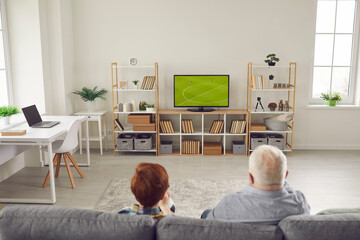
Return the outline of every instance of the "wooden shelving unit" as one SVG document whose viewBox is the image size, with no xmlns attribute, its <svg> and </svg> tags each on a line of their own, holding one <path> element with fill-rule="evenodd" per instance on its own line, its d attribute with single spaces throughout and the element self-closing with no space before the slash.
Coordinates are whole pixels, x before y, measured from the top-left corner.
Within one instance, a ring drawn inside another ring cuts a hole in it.
<svg viewBox="0 0 360 240">
<path fill-rule="evenodd" d="M 156 136 L 157 131 L 133 131 L 132 127 L 125 124 L 125 130 L 121 131 L 117 129 L 115 123 L 115 119 L 118 119 L 122 116 L 126 116 L 129 114 L 143 114 L 148 112 L 144 111 L 120 112 L 119 109 L 120 97 L 122 97 L 128 101 L 126 102 L 130 102 L 129 96 L 126 96 L 126 94 L 137 94 L 152 95 L 154 100 L 155 106 L 155 112 L 151 113 L 154 117 L 156 126 L 157 126 L 157 120 L 156 118 L 159 107 L 159 88 L 158 79 L 159 75 L 158 70 L 158 64 L 159 63 L 155 62 L 154 66 L 120 66 L 115 62 L 111 64 L 112 98 L 113 131 L 114 139 L 114 154 L 116 157 L 116 152 L 143 152 L 156 153 L 158 142 L 157 143 L 158 137 Z M 120 150 L 116 149 L 116 138 L 122 133 L 149 133 L 154 135 L 154 141 L 155 139 L 154 147 L 150 150 Z M 121 71 L 136 72 L 142 71 L 143 70 L 153 70 L 151 74 L 155 76 L 155 80 L 153 89 L 149 90 L 138 89 L 120 88 L 120 81 L 126 81 L 129 85 L 129 81 L 136 79 L 121 79 L 120 75 Z M 124 121 L 120 121 L 120 122 L 124 123 Z"/>
<path fill-rule="evenodd" d="M 275 133 L 285 135 L 285 150 L 282 152 L 289 152 L 292 157 L 293 143 L 293 134 L 295 119 L 295 104 L 296 82 L 296 76 L 297 66 L 296 62 L 290 62 L 288 66 L 272 66 L 270 67 L 265 65 L 257 66 L 250 62 L 249 61 L 247 72 L 247 109 L 249 113 L 249 119 L 248 124 L 250 130 L 255 118 L 258 121 L 265 118 L 286 113 L 289 113 L 293 115 L 293 121 L 288 125 L 288 129 L 284 131 L 249 131 L 248 144 L 248 154 L 250 154 L 250 134 L 253 133 Z M 263 101 L 262 103 L 265 111 L 259 110 L 255 111 L 254 106 L 254 102 L 257 103 L 257 97 L 263 97 L 269 99 L 273 102 L 277 98 L 277 105 L 280 99 L 289 101 L 290 108 L 288 112 L 282 111 L 270 111 L 268 108 L 268 102 Z M 252 77 L 254 75 L 263 75 L 266 79 L 270 74 L 275 76 L 274 80 L 266 80 L 263 89 L 257 89 L 253 86 Z M 273 83 L 284 83 L 289 84 L 288 87 L 273 88 Z"/>
<path fill-rule="evenodd" d="M 205 141 L 221 142 L 223 148 L 222 155 L 233 155 L 231 149 L 231 141 L 244 141 L 247 150 L 248 138 L 247 130 L 248 128 L 248 112 L 244 109 L 238 109 L 216 110 L 212 112 L 191 112 L 186 110 L 172 109 L 162 109 L 157 112 L 157 147 L 157 155 L 166 156 L 190 156 L 203 155 L 203 149 Z M 182 151 L 181 144 L 182 140 L 200 140 L 200 154 L 183 154 Z M 232 120 L 245 120 L 246 122 L 245 132 L 237 134 L 229 133 L 230 124 Z M 173 148 L 173 154 L 160 154 L 160 140 L 165 137 L 169 140 L 170 139 L 174 141 Z M 162 133 L 158 130 L 160 129 L 159 122 L 165 119 L 171 119 L 174 129 L 174 133 Z M 223 129 L 221 133 L 209 133 L 209 130 L 213 121 L 218 119 L 223 120 L 224 124 Z M 181 121 L 185 119 L 192 119 L 194 126 L 194 133 L 183 133 Z M 235 156 L 245 156 L 248 154 L 240 154 Z"/>
</svg>

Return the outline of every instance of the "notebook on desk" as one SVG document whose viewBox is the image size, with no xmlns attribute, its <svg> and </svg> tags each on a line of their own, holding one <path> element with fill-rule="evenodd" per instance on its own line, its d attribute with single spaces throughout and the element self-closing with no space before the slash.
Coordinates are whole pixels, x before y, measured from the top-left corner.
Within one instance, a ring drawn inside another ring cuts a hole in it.
<svg viewBox="0 0 360 240">
<path fill-rule="evenodd" d="M 59 121 L 42 121 L 41 117 L 35 105 L 32 105 L 21 109 L 22 110 L 27 121 L 29 126 L 35 128 L 50 128 L 60 123 Z"/>
</svg>

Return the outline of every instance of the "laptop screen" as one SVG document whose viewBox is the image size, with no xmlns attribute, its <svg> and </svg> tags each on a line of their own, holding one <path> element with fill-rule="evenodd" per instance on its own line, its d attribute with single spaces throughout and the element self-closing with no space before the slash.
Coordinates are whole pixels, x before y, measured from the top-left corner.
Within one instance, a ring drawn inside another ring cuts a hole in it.
<svg viewBox="0 0 360 240">
<path fill-rule="evenodd" d="M 22 109 L 22 110 L 27 121 L 30 127 L 35 124 L 36 124 L 42 121 L 41 117 L 35 105 L 33 105 L 23 108 Z"/>
</svg>

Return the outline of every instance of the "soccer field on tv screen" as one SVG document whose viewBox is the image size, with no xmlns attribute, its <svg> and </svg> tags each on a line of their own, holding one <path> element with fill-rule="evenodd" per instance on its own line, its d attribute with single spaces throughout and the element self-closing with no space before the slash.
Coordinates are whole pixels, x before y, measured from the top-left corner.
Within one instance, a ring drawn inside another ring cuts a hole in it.
<svg viewBox="0 0 360 240">
<path fill-rule="evenodd" d="M 229 77 L 225 75 L 226 76 L 174 76 L 174 96 L 175 106 L 179 107 L 183 106 L 184 107 L 217 106 L 228 106 Z"/>
</svg>

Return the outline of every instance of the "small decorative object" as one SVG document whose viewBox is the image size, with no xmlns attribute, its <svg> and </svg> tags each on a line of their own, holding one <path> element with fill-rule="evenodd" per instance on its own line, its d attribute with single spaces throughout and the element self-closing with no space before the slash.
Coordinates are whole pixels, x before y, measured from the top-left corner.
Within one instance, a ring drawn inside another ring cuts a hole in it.
<svg viewBox="0 0 360 240">
<path fill-rule="evenodd" d="M 286 83 L 282 83 L 281 86 L 282 87 L 284 88 L 288 86 L 287 85 Z"/>
<path fill-rule="evenodd" d="M 146 110 L 146 105 L 145 107 L 146 103 L 145 101 L 141 101 L 139 104 L 139 110 L 142 111 Z"/>
<path fill-rule="evenodd" d="M 139 81 L 140 80 L 134 80 L 132 81 L 135 87 L 136 90 L 138 87 L 138 85 L 137 85 Z"/>
<path fill-rule="evenodd" d="M 283 100 L 280 100 L 278 108 L 278 111 L 283 111 L 284 109 L 284 107 Z"/>
<path fill-rule="evenodd" d="M 275 82 L 273 85 L 273 88 L 277 88 L 278 86 L 277 82 L 276 84 Z"/>
<path fill-rule="evenodd" d="M 268 109 L 269 107 L 270 111 L 275 111 L 277 106 L 277 104 L 273 102 L 272 102 L 268 104 Z"/>
<path fill-rule="evenodd" d="M 125 81 L 120 81 L 120 87 L 121 89 L 125 89 L 127 84 L 127 82 Z"/>
<path fill-rule="evenodd" d="M 132 100 L 131 101 L 133 107 L 133 111 L 137 111 L 136 107 L 137 103 L 138 102 L 134 99 Z"/>
<path fill-rule="evenodd" d="M 148 112 L 155 112 L 154 104 L 145 104 L 146 110 Z"/>
<path fill-rule="evenodd" d="M 261 97 L 257 97 L 257 103 L 255 108 L 255 112 L 256 112 L 259 105 L 260 105 L 263 111 L 265 111 L 265 110 L 261 102 Z"/>
<path fill-rule="evenodd" d="M 283 107 L 283 111 L 284 111 L 288 112 L 289 110 L 289 103 L 286 99 Z"/>
<path fill-rule="evenodd" d="M 78 95 L 79 95 L 83 101 L 87 102 L 87 107 L 89 112 L 91 112 L 95 111 L 95 100 L 98 98 L 105 99 L 104 95 L 107 93 L 107 90 L 103 89 L 99 90 L 97 90 L 98 87 L 96 86 L 92 89 L 85 87 L 83 87 L 81 91 L 76 91 L 72 93 Z"/>
<path fill-rule="evenodd" d="M 2 106 L 4 107 L 0 107 L 0 116 L 4 125 L 9 125 L 10 123 L 10 117 L 15 114 L 20 113 L 19 109 L 17 107 L 13 106 Z"/>
<path fill-rule="evenodd" d="M 270 74 L 272 75 L 269 75 L 269 80 L 273 80 L 274 79 L 274 75 Z"/>
<path fill-rule="evenodd" d="M 130 60 L 130 64 L 133 66 L 135 66 L 137 63 L 137 59 L 135 58 L 131 58 Z"/>
<path fill-rule="evenodd" d="M 124 106 L 124 112 L 132 112 L 133 111 L 133 107 L 131 103 L 125 103 Z"/>
<path fill-rule="evenodd" d="M 321 94 L 320 98 L 326 101 L 327 105 L 332 106 L 336 106 L 336 103 L 342 101 L 342 99 L 339 93 L 337 92 L 333 92 L 329 91 L 328 93 L 321 93 Z"/>
<path fill-rule="evenodd" d="M 287 88 L 290 88 L 290 84 L 288 82 L 286 85 Z"/>
<path fill-rule="evenodd" d="M 121 103 L 119 103 L 118 110 L 119 112 L 123 112 L 123 104 Z"/>
<path fill-rule="evenodd" d="M 276 54 L 270 54 L 266 56 L 267 59 L 263 61 L 267 63 L 268 63 L 269 66 L 275 66 L 276 62 L 279 62 L 279 58 L 276 57 Z"/>
</svg>

